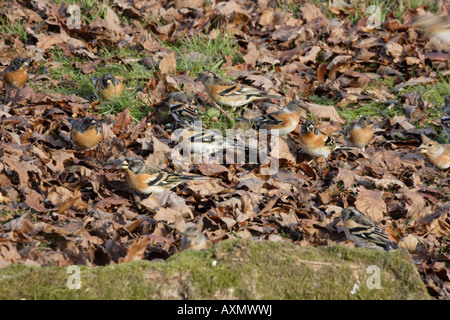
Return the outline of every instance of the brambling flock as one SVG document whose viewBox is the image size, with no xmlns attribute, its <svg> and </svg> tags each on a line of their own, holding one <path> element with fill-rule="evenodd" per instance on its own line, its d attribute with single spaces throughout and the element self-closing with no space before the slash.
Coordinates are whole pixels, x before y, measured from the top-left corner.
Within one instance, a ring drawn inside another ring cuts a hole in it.
<svg viewBox="0 0 450 320">
<path fill-rule="evenodd" d="M 265 129 L 269 135 L 279 137 L 290 137 L 297 142 L 300 150 L 312 157 L 312 161 L 318 158 L 327 160 L 336 149 L 343 148 L 332 137 L 320 131 L 316 122 L 310 119 L 301 119 L 302 112 L 305 113 L 305 100 L 294 99 L 278 110 L 250 119 L 239 116 L 235 118 L 239 121 L 250 122 L 258 129 Z M 200 120 L 196 97 L 194 93 L 173 92 L 167 96 L 166 101 L 178 132 L 177 138 L 180 146 L 189 153 L 206 156 L 231 150 L 252 151 L 258 154 L 258 148 L 252 147 L 215 131 L 196 128 L 194 124 Z M 183 182 L 198 180 L 209 180 L 208 177 L 182 174 L 145 164 L 142 159 L 127 156 L 121 164 L 128 186 L 139 194 L 146 195 L 156 194 L 174 189 Z M 210 71 L 206 70 L 199 73 L 197 79 L 203 83 L 206 92 L 213 101 L 229 108 L 232 115 L 236 108 L 245 106 L 257 100 L 280 98 L 280 96 L 270 95 L 263 90 L 222 78 Z M 389 250 L 398 247 L 394 242 L 390 241 L 377 225 L 354 207 L 348 207 L 343 210 L 342 217 L 346 237 L 360 246 L 371 248 L 382 248 Z M 73 119 L 70 135 L 74 147 L 81 150 L 88 150 L 96 147 L 103 141 L 103 134 L 98 122 L 94 117 L 89 116 L 82 119 Z M 340 132 L 347 144 L 364 150 L 374 137 L 374 121 L 367 116 L 362 116 L 356 121 Z M 421 134 L 422 143 L 416 150 L 423 155 L 429 164 L 439 169 L 444 170 L 450 167 L 450 145 L 442 145 Z M 123 81 L 109 73 L 99 77 L 93 77 L 94 85 L 94 94 L 97 99 L 105 100 L 120 96 L 125 89 Z M 23 85 L 28 77 L 25 70 L 26 64 L 25 59 L 17 58 L 5 69 L 3 77 L 6 83 L 17 87 Z M 210 242 L 198 229 L 188 227 L 181 243 L 181 248 L 197 250 L 208 248 Z M 446 133 L 447 118 L 443 116 L 441 120 L 443 129 Z M 301 125 L 298 135 L 292 132 Z"/>
<path fill-rule="evenodd" d="M 128 248 L 134 239 L 144 236 L 153 237 L 145 258 L 170 255 L 183 250 L 207 250 L 223 239 L 238 237 L 265 240 L 293 241 L 301 245 L 344 245 L 391 251 L 406 248 L 405 238 L 412 233 L 436 257 L 446 250 L 449 231 L 450 95 L 441 88 L 448 84 L 449 30 L 446 19 L 439 16 L 419 16 L 419 11 L 408 11 L 400 22 L 391 17 L 380 28 L 370 29 L 364 19 L 356 23 L 338 16 L 297 17 L 268 3 L 264 9 L 249 1 L 253 13 L 231 18 L 227 5 L 238 1 L 220 2 L 197 8 L 172 8 L 170 2 L 153 11 L 171 19 L 149 20 L 145 27 L 126 25 L 128 19 L 107 19 L 118 24 L 111 30 L 97 22 L 92 38 L 86 20 L 80 29 L 71 29 L 58 18 L 45 32 L 65 31 L 55 39 L 37 35 L 42 31 L 27 32 L 26 47 L 13 33 L 3 37 L 0 69 L 4 104 L 0 108 L 0 201 L 6 213 L 29 209 L 54 229 L 28 221 L 23 229 L 0 233 L 1 240 L 20 244 L 15 260 L 50 259 L 57 249 L 65 263 L 99 264 L 112 259 L 112 247 Z M 199 41 L 206 39 L 205 45 L 221 39 L 226 29 L 234 52 L 222 48 L 208 52 L 179 45 L 178 39 L 190 39 L 191 32 L 200 32 Z M 60 239 L 71 243 L 64 247 L 49 242 L 56 230 L 64 232 Z M 34 235 L 39 236 L 39 245 L 19 242 Z M 150 9 L 145 6 L 127 14 L 140 15 Z M 0 222 L 15 218 L 14 213 L 6 214 Z M 124 9 L 118 5 L 110 13 Z M 199 24 L 199 13 L 205 14 Z"/>
</svg>

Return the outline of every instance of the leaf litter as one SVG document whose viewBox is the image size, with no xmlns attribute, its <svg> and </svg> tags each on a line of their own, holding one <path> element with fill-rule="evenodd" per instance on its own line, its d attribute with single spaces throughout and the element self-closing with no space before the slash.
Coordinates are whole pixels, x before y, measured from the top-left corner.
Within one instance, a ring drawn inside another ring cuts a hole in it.
<svg viewBox="0 0 450 320">
<path fill-rule="evenodd" d="M 96 149 L 83 152 L 73 148 L 70 142 L 70 122 L 74 117 L 97 116 L 96 105 L 85 95 L 41 91 L 27 83 L 23 88 L 10 90 L 2 87 L 7 100 L 0 110 L 0 268 L 14 262 L 32 265 L 105 265 L 145 259 L 166 259 L 179 251 L 182 234 L 189 225 L 200 225 L 208 237 L 216 242 L 236 236 L 270 241 L 291 241 L 300 245 L 353 245 L 343 234 L 340 212 L 346 206 L 355 206 L 385 229 L 390 237 L 411 253 L 430 294 L 437 299 L 450 299 L 449 265 L 450 261 L 450 189 L 448 171 L 441 171 L 427 164 L 417 152 L 421 133 L 436 135 L 433 128 L 418 128 L 417 124 L 430 118 L 430 110 L 438 107 L 415 90 L 399 96 L 403 116 L 378 118 L 378 132 L 364 153 L 357 150 L 342 150 L 332 154 L 324 170 L 319 172 L 297 144 L 298 127 L 281 146 L 278 174 L 266 175 L 266 165 L 200 163 L 181 163 L 172 150 L 174 143 L 169 133 L 164 132 L 161 112 L 155 108 L 137 123 L 128 109 L 104 116 L 102 127 L 105 137 Z M 2 15 L 11 22 L 19 21 L 26 26 L 26 40 L 17 33 L 1 33 L 0 62 L 4 69 L 16 55 L 32 59 L 31 72 L 37 85 L 79 85 L 67 75 L 55 80 L 41 71 L 61 67 L 53 51 L 57 48 L 67 57 L 78 60 L 71 67 L 88 76 L 106 64 L 118 63 L 132 69 L 132 65 L 123 57 L 106 58 L 100 55 L 102 48 L 130 48 L 143 56 L 142 65 L 153 70 L 153 77 L 141 79 L 145 85 L 136 93 L 143 105 L 156 106 L 171 92 L 180 88 L 197 93 L 206 103 L 207 97 L 192 75 L 179 69 L 180 54 L 164 45 L 197 34 L 214 41 L 222 31 L 231 36 L 243 59 L 238 59 L 218 53 L 213 59 L 222 60 L 223 73 L 286 98 L 281 104 L 296 98 L 307 99 L 313 95 L 325 97 L 333 102 L 318 104 L 310 98 L 301 121 L 309 117 L 319 122 L 319 128 L 330 134 L 345 124 L 342 109 L 354 110 L 370 101 L 391 101 L 405 88 L 442 81 L 436 70 L 448 75 L 449 48 L 407 23 L 418 11 L 405 8 L 402 24 L 390 14 L 381 30 L 368 30 L 367 17 L 351 23 L 352 7 L 336 1 L 329 4 L 327 10 L 340 18 L 331 18 L 314 3 L 299 3 L 300 15 L 262 1 L 235 0 L 204 5 L 204 1 L 127 1 L 92 9 L 90 19 L 82 19 L 80 28 L 70 28 L 70 5 L 37 0 L 24 5 L 16 1 L 2 7 Z M 172 170 L 181 170 L 210 177 L 210 181 L 186 183 L 166 193 L 144 197 L 131 191 L 118 167 L 125 156 L 142 156 L 147 163 Z M 198 52 L 185 52 L 184 59 L 206 63 L 210 58 Z M 393 80 L 392 89 L 370 85 L 379 79 Z M 243 112 L 258 115 L 259 110 L 248 108 Z"/>
</svg>

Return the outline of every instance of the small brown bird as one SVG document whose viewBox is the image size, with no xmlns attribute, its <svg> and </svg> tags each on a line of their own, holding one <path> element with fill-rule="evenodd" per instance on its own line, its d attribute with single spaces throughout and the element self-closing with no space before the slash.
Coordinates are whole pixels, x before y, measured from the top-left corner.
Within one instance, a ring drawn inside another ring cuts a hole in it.
<svg viewBox="0 0 450 320">
<path fill-rule="evenodd" d="M 195 130 L 191 128 L 187 128 L 176 132 L 180 147 L 190 153 L 200 155 L 210 155 L 217 152 L 230 150 L 237 151 L 246 151 L 253 155 L 257 155 L 258 150 L 234 139 L 226 137 L 216 130 Z"/>
<path fill-rule="evenodd" d="M 106 100 L 118 97 L 124 92 L 125 86 L 121 80 L 117 77 L 110 73 L 106 73 L 101 78 L 95 77 L 90 77 L 94 82 L 94 94 L 98 100 Z"/>
<path fill-rule="evenodd" d="M 179 92 L 172 92 L 167 98 L 167 102 L 169 105 L 169 109 L 175 121 L 179 122 L 184 125 L 193 125 L 198 119 L 198 108 L 195 104 L 195 98 L 193 94 L 187 94 Z"/>
<path fill-rule="evenodd" d="M 448 137 L 448 141 L 450 144 L 450 114 L 449 116 L 445 116 L 445 115 L 441 117 L 441 123 L 443 130 L 447 136 Z"/>
<path fill-rule="evenodd" d="M 442 145 L 435 141 L 430 139 L 423 134 L 421 134 L 422 142 L 418 149 L 419 152 L 424 154 L 425 159 L 432 165 L 439 169 L 444 170 L 450 168 L 450 144 L 444 144 Z"/>
<path fill-rule="evenodd" d="M 444 110 L 443 114 L 441 118 L 441 123 L 443 130 L 447 136 L 448 138 L 449 144 L 450 142 L 450 95 L 446 95 L 445 97 L 445 101 Z"/>
<path fill-rule="evenodd" d="M 231 80 L 223 78 L 208 70 L 204 70 L 199 73 L 196 80 L 200 80 L 203 84 L 210 98 L 220 105 L 231 107 L 235 110 L 237 108 L 245 105 L 253 101 L 257 100 L 273 98 L 276 99 L 280 99 L 280 96 L 270 95 L 266 91 L 242 84 L 239 84 Z"/>
<path fill-rule="evenodd" d="M 125 170 L 125 174 L 128 182 L 131 187 L 138 192 L 145 194 L 158 193 L 170 190 L 179 184 L 191 180 L 208 180 L 207 177 L 191 175 L 181 175 L 152 166 L 147 166 L 141 159 L 129 157 L 122 162 L 122 169 Z"/>
<path fill-rule="evenodd" d="M 82 120 L 78 120 L 73 123 L 71 133 L 71 138 L 74 145 L 81 149 L 90 149 L 96 146 L 103 139 L 103 135 L 100 127 L 96 119 L 92 117 L 87 117 Z"/>
<path fill-rule="evenodd" d="M 374 135 L 373 126 L 373 121 L 366 116 L 362 116 L 359 120 L 351 125 L 345 132 L 346 134 L 345 139 L 352 145 L 362 149 L 364 151 L 367 144 L 370 142 Z"/>
<path fill-rule="evenodd" d="M 354 241 L 356 245 L 368 248 L 383 249 L 387 251 L 398 248 L 397 242 L 390 241 L 384 231 L 377 226 L 376 223 L 359 211 L 354 207 L 348 207 L 342 210 L 342 218 L 344 225 L 344 230 L 348 239 Z"/>
<path fill-rule="evenodd" d="M 257 128 L 262 129 L 267 129 L 271 135 L 277 136 L 281 136 L 286 135 L 294 130 L 297 126 L 299 122 L 301 114 L 301 109 L 304 105 L 304 101 L 296 99 L 289 102 L 286 106 L 279 110 L 275 112 L 257 117 L 253 119 L 248 119 L 241 117 L 236 118 L 242 121 L 250 121 L 254 123 Z"/>
<path fill-rule="evenodd" d="M 427 33 L 439 38 L 444 41 L 448 44 L 450 44 L 450 18 L 446 17 L 437 16 L 429 13 L 425 13 L 418 16 L 413 19 L 412 24 L 414 27 L 418 27 L 422 29 Z"/>
<path fill-rule="evenodd" d="M 330 153 L 336 149 L 337 145 L 335 141 L 330 137 L 324 134 L 318 130 L 317 125 L 314 121 L 310 120 L 306 120 L 303 124 L 299 136 L 299 140 L 301 148 L 309 155 L 315 158 L 323 158 L 326 160 Z"/>
<path fill-rule="evenodd" d="M 211 240 L 207 239 L 207 238 L 200 230 L 195 227 L 190 227 L 185 230 L 183 237 L 181 241 L 181 249 L 184 250 L 196 250 L 194 251 L 204 250 L 210 248 L 213 244 Z"/>
<path fill-rule="evenodd" d="M 28 63 L 26 59 L 18 57 L 12 60 L 10 64 L 3 72 L 3 81 L 10 86 L 18 88 L 25 84 L 28 79 L 28 74 L 26 70 Z"/>
</svg>

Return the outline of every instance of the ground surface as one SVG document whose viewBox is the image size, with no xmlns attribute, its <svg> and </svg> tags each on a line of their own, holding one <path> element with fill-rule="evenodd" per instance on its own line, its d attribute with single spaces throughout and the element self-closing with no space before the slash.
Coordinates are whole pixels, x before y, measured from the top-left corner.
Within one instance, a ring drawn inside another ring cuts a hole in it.
<svg viewBox="0 0 450 320">
<path fill-rule="evenodd" d="M 0 268 L 19 263 L 29 266 L 65 266 L 72 265 L 101 266 L 137 260 L 167 259 L 180 251 L 180 239 L 186 227 L 195 223 L 217 244 L 229 238 L 256 239 L 305 247 L 354 246 L 344 236 L 340 214 L 342 208 L 353 205 L 366 214 L 385 230 L 389 237 L 411 252 L 416 267 L 430 295 L 438 299 L 449 299 L 450 172 L 433 168 L 417 151 L 421 132 L 443 144 L 447 141 L 439 122 L 444 109 L 444 96 L 450 92 L 449 69 L 449 46 L 427 30 L 411 27 L 411 20 L 423 11 L 449 16 L 446 1 L 380 1 L 380 24 L 375 28 L 367 21 L 371 16 L 365 3 L 353 2 L 348 7 L 335 2 L 303 1 L 189 1 L 189 9 L 183 1 L 112 1 L 82 0 L 74 7 L 54 1 L 23 1 L 0 2 L 0 63 L 3 69 L 17 56 L 30 58 L 30 80 L 20 90 L 1 89 L 0 128 Z M 184 91 L 197 93 L 204 127 L 222 130 L 241 127 L 241 123 L 223 116 L 212 106 L 202 84 L 193 80 L 202 69 L 210 69 L 222 76 L 264 89 L 284 98 L 271 104 L 259 102 L 229 114 L 249 117 L 272 111 L 298 97 L 308 103 L 299 125 L 307 119 L 317 120 L 321 130 L 345 145 L 340 130 L 366 113 L 376 120 L 377 134 L 363 153 L 357 150 L 334 152 L 329 159 L 329 165 L 319 170 L 298 145 L 298 126 L 280 150 L 279 171 L 273 175 L 264 174 L 264 165 L 179 162 L 172 136 L 161 125 L 171 120 L 164 100 L 171 91 Z M 140 156 L 148 163 L 175 171 L 208 176 L 209 181 L 184 184 L 163 195 L 142 197 L 129 189 L 118 166 L 126 156 Z M 75 149 L 69 140 L 70 120 L 88 115 L 102 119 L 105 138 L 96 149 L 84 152 Z M 100 76 L 107 72 L 123 77 L 127 88 L 123 96 L 109 101 L 94 101 L 91 76 Z M 141 268 L 147 264 L 139 263 L 128 268 Z M 18 297 L 23 293 L 13 292 L 10 297 Z"/>
<path fill-rule="evenodd" d="M 329 299 L 429 299 L 424 285 L 408 254 L 402 250 L 388 254 L 382 251 L 362 249 L 351 249 L 340 246 L 330 247 L 300 247 L 285 243 L 226 240 L 218 244 L 216 248 L 201 252 L 186 251 L 175 255 L 163 262 L 139 261 L 104 267 L 80 267 L 80 289 L 69 289 L 66 283 L 75 284 L 72 279 L 73 271 L 68 273 L 66 267 L 28 267 L 21 265 L 14 265 L 0 270 L 0 299 L 196 299 L 254 299 L 258 300 L 285 299 L 304 299 L 308 300 Z M 379 280 L 375 280 L 375 271 L 369 267 L 379 266 Z"/>
</svg>

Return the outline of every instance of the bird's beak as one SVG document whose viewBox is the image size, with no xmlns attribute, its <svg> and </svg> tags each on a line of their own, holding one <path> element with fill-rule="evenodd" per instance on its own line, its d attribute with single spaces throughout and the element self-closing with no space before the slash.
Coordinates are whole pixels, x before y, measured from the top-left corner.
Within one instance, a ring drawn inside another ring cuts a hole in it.
<svg viewBox="0 0 450 320">
<path fill-rule="evenodd" d="M 424 145 L 420 145 L 417 150 L 421 153 L 426 153 L 427 151 L 426 147 Z"/>
<path fill-rule="evenodd" d="M 109 79 L 106 81 L 107 85 L 112 85 L 113 84 L 111 80 Z"/>
<path fill-rule="evenodd" d="M 29 64 L 26 60 L 23 64 L 23 67 L 25 67 L 29 66 Z"/>
<path fill-rule="evenodd" d="M 121 168 L 124 170 L 129 169 L 129 164 L 125 159 L 122 163 Z"/>
</svg>

